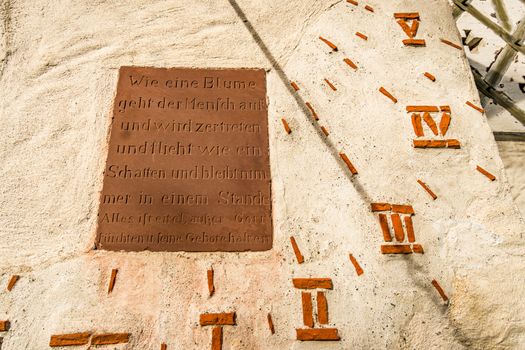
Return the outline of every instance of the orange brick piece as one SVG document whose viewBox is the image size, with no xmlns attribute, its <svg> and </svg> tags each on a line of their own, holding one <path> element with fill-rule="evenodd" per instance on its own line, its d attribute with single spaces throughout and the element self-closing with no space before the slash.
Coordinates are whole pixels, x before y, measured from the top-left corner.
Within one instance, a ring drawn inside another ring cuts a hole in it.
<svg viewBox="0 0 525 350">
<path fill-rule="evenodd" d="M 287 122 L 283 117 L 281 120 L 284 128 L 287 133 L 287 134 L 291 134 L 292 131 Z"/>
<path fill-rule="evenodd" d="M 450 114 L 444 112 L 440 122 L 439 127 L 441 135 L 445 135 L 447 133 L 450 123 L 451 119 Z"/>
<path fill-rule="evenodd" d="M 214 292 L 215 292 L 214 281 L 214 271 L 212 268 L 207 271 L 207 280 L 208 284 L 209 294 L 210 297 L 213 296 Z"/>
<path fill-rule="evenodd" d="M 333 287 L 332 280 L 329 278 L 294 278 L 293 280 L 293 284 L 295 288 L 302 289 L 317 289 L 315 288 L 324 289 L 332 289 Z"/>
<path fill-rule="evenodd" d="M 408 254 L 412 253 L 412 251 L 410 245 L 406 244 L 405 245 L 401 244 L 399 245 L 381 245 L 381 253 L 384 254 Z"/>
<path fill-rule="evenodd" d="M 408 241 L 411 243 L 415 242 L 415 236 L 413 226 L 413 222 L 411 216 L 404 216 L 405 227 L 406 227 Z"/>
<path fill-rule="evenodd" d="M 7 286 L 7 291 L 11 291 L 18 280 L 19 280 L 20 276 L 18 275 L 12 275 L 10 279 Z"/>
<path fill-rule="evenodd" d="M 329 133 L 325 126 L 321 126 L 321 131 L 325 134 L 323 135 L 328 136 L 329 134 Z"/>
<path fill-rule="evenodd" d="M 442 298 L 445 302 L 448 301 L 448 298 L 444 291 L 436 280 L 435 279 L 431 282 L 432 284 L 438 292 Z"/>
<path fill-rule="evenodd" d="M 347 0 L 347 2 L 353 5 L 358 6 L 358 2 L 354 0 Z"/>
<path fill-rule="evenodd" d="M 413 252 L 415 253 L 424 254 L 424 252 L 423 247 L 419 244 L 414 244 L 412 247 Z"/>
<path fill-rule="evenodd" d="M 326 39 L 321 36 L 319 36 L 319 39 L 322 41 L 332 49 L 335 51 L 339 51 L 338 50 L 337 46 L 333 44 L 333 43 Z"/>
<path fill-rule="evenodd" d="M 425 40 L 421 39 L 404 39 L 403 42 L 404 45 L 407 46 L 426 46 L 426 44 Z"/>
<path fill-rule="evenodd" d="M 390 99 L 395 103 L 399 102 L 398 101 L 394 96 L 383 87 L 380 87 L 379 91 L 384 95 Z"/>
<path fill-rule="evenodd" d="M 405 33 L 409 38 L 413 38 L 415 34 L 414 33 L 411 27 L 409 27 L 405 20 L 401 19 L 397 21 L 397 22 Z"/>
<path fill-rule="evenodd" d="M 268 312 L 267 317 L 269 329 L 271 333 L 271 334 L 275 334 L 275 330 L 274 325 L 271 314 L 269 313 Z"/>
<path fill-rule="evenodd" d="M 306 104 L 315 120 L 318 121 L 319 119 L 319 118 L 312 106 L 309 102 L 304 103 Z"/>
<path fill-rule="evenodd" d="M 293 88 L 295 91 L 299 91 L 300 90 L 299 86 L 294 82 L 292 82 L 290 83 Z"/>
<path fill-rule="evenodd" d="M 404 232 L 402 223 L 399 214 L 392 214 L 391 217 L 392 222 L 394 230 L 394 234 L 397 241 L 399 242 L 403 242 L 404 240 Z"/>
<path fill-rule="evenodd" d="M 436 124 L 430 113 L 426 112 L 423 115 L 423 119 L 428 126 L 434 134 L 434 135 L 438 135 L 438 129 Z"/>
<path fill-rule="evenodd" d="M 392 210 L 392 206 L 388 203 L 371 203 L 371 208 L 372 212 L 381 211 L 387 211 Z"/>
<path fill-rule="evenodd" d="M 318 329 L 296 329 L 297 340 L 306 341 L 337 341 L 341 339 L 338 334 L 338 330 L 335 328 L 320 328 Z"/>
<path fill-rule="evenodd" d="M 413 207 L 410 205 L 394 205 L 396 204 L 392 205 L 392 210 L 394 213 L 409 214 L 415 214 Z"/>
<path fill-rule="evenodd" d="M 422 181 L 418 179 L 417 181 L 433 199 L 433 200 L 437 199 L 437 195 Z"/>
<path fill-rule="evenodd" d="M 411 117 L 413 128 L 415 133 L 417 137 L 421 137 L 424 136 L 424 132 L 422 126 L 421 117 L 419 113 L 413 113 Z"/>
<path fill-rule="evenodd" d="M 436 106 L 407 106 L 406 109 L 407 112 L 439 112 L 439 108 Z"/>
<path fill-rule="evenodd" d="M 56 335 L 52 335 L 50 339 L 49 346 L 51 347 L 72 346 L 81 345 L 87 345 L 92 334 L 88 332 L 83 333 L 76 333 Z"/>
<path fill-rule="evenodd" d="M 352 174 L 353 175 L 357 175 L 358 173 L 356 169 L 351 162 L 348 157 L 347 157 L 345 153 L 341 153 L 339 154 L 342 159 L 345 163 Z"/>
<path fill-rule="evenodd" d="M 91 342 L 92 345 L 108 345 L 124 343 L 128 343 L 129 341 L 130 333 L 115 333 L 111 334 L 105 334 L 93 335 Z"/>
<path fill-rule="evenodd" d="M 298 263 L 301 264 L 304 262 L 304 258 L 300 251 L 295 239 L 292 235 L 290 238 L 290 239 L 292 246 L 293 249 Z"/>
<path fill-rule="evenodd" d="M 314 326 L 313 319 L 313 309 L 312 302 L 311 293 L 307 292 L 302 292 L 302 301 L 303 321 L 304 325 L 311 328 Z"/>
<path fill-rule="evenodd" d="M 343 61 L 352 68 L 356 70 L 359 68 L 354 64 L 354 62 L 348 58 L 344 58 Z"/>
<path fill-rule="evenodd" d="M 384 240 L 387 242 L 391 242 L 392 241 L 392 237 L 390 233 L 389 227 L 386 215 L 384 214 L 379 214 L 379 220 L 382 231 L 384 236 Z"/>
<path fill-rule="evenodd" d="M 367 39 L 368 41 L 368 37 L 365 35 L 359 32 L 356 32 L 355 35 L 366 41 Z"/>
<path fill-rule="evenodd" d="M 462 47 L 461 46 L 450 41 L 442 38 L 439 40 L 443 43 L 455 48 L 459 50 L 462 50 Z"/>
<path fill-rule="evenodd" d="M 110 281 L 109 283 L 108 290 L 108 294 L 112 292 L 114 288 L 116 282 L 116 278 L 118 271 L 118 269 L 113 269 L 111 273 Z"/>
<path fill-rule="evenodd" d="M 321 292 L 317 292 L 317 310 L 318 320 L 320 324 L 328 324 L 328 305 L 325 293 L 320 291 Z"/>
<path fill-rule="evenodd" d="M 394 18 L 399 19 L 419 19 L 420 17 L 419 13 L 417 12 L 413 12 L 409 13 L 394 13 Z"/>
<path fill-rule="evenodd" d="M 9 330 L 10 328 L 10 321 L 6 320 L 2 321 L 0 321 L 0 332 L 4 332 Z"/>
<path fill-rule="evenodd" d="M 432 81 L 435 82 L 436 80 L 435 76 L 428 72 L 425 72 L 424 75 L 426 77 Z"/>
<path fill-rule="evenodd" d="M 492 174 L 487 171 L 478 165 L 476 168 L 477 170 L 491 180 L 491 181 L 495 181 L 496 179 L 496 177 Z"/>
<path fill-rule="evenodd" d="M 484 109 L 475 105 L 469 101 L 467 101 L 466 104 L 472 108 L 480 112 L 480 113 L 484 113 L 485 111 Z"/>
<path fill-rule="evenodd" d="M 454 139 L 449 139 L 445 140 L 413 140 L 413 144 L 415 148 L 450 148 L 459 149 L 460 147 L 460 143 L 458 140 Z"/>
<path fill-rule="evenodd" d="M 212 331 L 212 345 L 211 349 L 214 350 L 221 350 L 223 341 L 222 327 L 214 327 Z"/>
<path fill-rule="evenodd" d="M 167 350 L 167 344 L 163 343 L 162 342 L 160 350 Z"/>
<path fill-rule="evenodd" d="M 325 78 L 324 80 L 329 86 L 333 91 L 337 91 L 337 89 L 329 80 Z"/>
<path fill-rule="evenodd" d="M 357 261 L 355 257 L 351 254 L 349 254 L 350 261 L 351 261 L 355 269 L 358 276 L 362 275 L 364 272 L 360 265 Z"/>
<path fill-rule="evenodd" d="M 200 326 L 219 325 L 236 325 L 236 316 L 235 311 L 231 313 L 208 313 L 200 315 Z"/>
<path fill-rule="evenodd" d="M 367 5 L 366 4 L 365 9 L 371 12 L 374 12 L 374 10 L 371 6 Z"/>
</svg>

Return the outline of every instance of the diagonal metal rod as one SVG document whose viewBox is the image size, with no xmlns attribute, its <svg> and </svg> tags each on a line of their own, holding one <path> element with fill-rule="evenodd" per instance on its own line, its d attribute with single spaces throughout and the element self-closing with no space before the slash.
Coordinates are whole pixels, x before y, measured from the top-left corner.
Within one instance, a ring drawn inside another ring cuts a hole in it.
<svg viewBox="0 0 525 350">
<path fill-rule="evenodd" d="M 490 85 L 484 80 L 482 76 L 475 68 L 471 66 L 472 71 L 477 88 L 481 92 L 486 96 L 494 100 L 498 104 L 509 111 L 517 120 L 525 126 L 525 111 L 518 107 L 516 103 L 508 96 L 502 92 L 496 89 Z"/>
<path fill-rule="evenodd" d="M 510 33 L 481 13 L 481 12 L 471 5 L 469 0 L 452 0 L 455 5 L 464 11 L 466 11 L 483 24 L 490 29 L 509 45 L 515 50 L 525 54 L 525 48 L 520 44 L 519 44 L 517 39 L 513 37 Z"/>
</svg>

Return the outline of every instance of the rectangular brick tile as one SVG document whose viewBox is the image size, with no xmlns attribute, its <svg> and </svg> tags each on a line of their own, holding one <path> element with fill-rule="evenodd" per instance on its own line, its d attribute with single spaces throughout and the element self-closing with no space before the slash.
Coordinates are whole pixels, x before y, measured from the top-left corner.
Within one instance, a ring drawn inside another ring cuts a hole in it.
<svg viewBox="0 0 525 350">
<path fill-rule="evenodd" d="M 312 302 L 311 293 L 307 292 L 302 292 L 302 303 L 303 321 L 304 325 L 308 327 L 312 327 L 314 326 L 313 319 L 313 309 Z"/>
<path fill-rule="evenodd" d="M 328 305 L 325 293 L 320 291 L 318 292 L 317 293 L 317 309 L 318 319 L 319 323 L 324 325 L 329 323 L 328 318 Z"/>
<path fill-rule="evenodd" d="M 230 313 L 208 313 L 200 315 L 200 326 L 219 325 L 236 325 L 236 315 L 234 311 Z"/>
<path fill-rule="evenodd" d="M 321 329 L 296 329 L 297 340 L 306 341 L 337 341 L 341 339 L 338 334 L 338 330 L 335 328 L 323 328 Z"/>
<path fill-rule="evenodd" d="M 86 332 L 82 333 L 74 333 L 68 334 L 52 335 L 50 339 L 49 345 L 50 347 L 73 346 L 84 345 L 88 344 L 92 333 Z"/>
<path fill-rule="evenodd" d="M 384 254 L 408 254 L 413 253 L 409 244 L 399 244 L 397 245 L 381 245 L 381 253 Z"/>
<path fill-rule="evenodd" d="M 315 288 L 324 289 L 331 289 L 334 287 L 333 286 L 331 278 L 294 278 L 293 280 L 293 284 L 295 288 L 302 289 L 317 289 Z"/>
<path fill-rule="evenodd" d="M 129 343 L 130 333 L 113 333 L 111 334 L 96 334 L 92 336 L 91 343 L 93 345 L 108 345 L 124 343 Z"/>
</svg>

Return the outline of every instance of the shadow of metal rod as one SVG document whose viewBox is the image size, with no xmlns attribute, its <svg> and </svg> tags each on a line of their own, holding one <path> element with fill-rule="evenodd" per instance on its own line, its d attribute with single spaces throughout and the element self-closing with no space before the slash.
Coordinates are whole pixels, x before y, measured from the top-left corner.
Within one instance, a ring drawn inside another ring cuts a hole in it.
<svg viewBox="0 0 525 350">
<path fill-rule="evenodd" d="M 296 100 L 296 102 L 302 111 L 307 120 L 314 128 L 322 142 L 324 143 L 348 179 L 353 185 L 356 191 L 364 202 L 368 204 L 372 202 L 371 201 L 366 192 L 358 180 L 353 176 L 344 162 L 339 155 L 339 151 L 332 141 L 326 138 L 324 134 L 316 122 L 309 116 L 310 112 L 304 100 L 298 95 L 290 84 L 290 81 L 285 73 L 256 30 L 248 19 L 245 14 L 235 0 L 228 0 L 228 1 L 251 35 L 256 43 L 264 54 L 292 97 Z"/>
</svg>

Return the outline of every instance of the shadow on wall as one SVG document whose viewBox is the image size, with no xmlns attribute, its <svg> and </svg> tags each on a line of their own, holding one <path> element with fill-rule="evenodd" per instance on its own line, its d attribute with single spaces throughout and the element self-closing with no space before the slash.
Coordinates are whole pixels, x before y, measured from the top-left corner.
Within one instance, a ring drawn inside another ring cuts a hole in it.
<svg viewBox="0 0 525 350">
<path fill-rule="evenodd" d="M 290 84 L 290 81 L 285 73 L 256 30 L 246 16 L 236 1 L 237 0 L 228 0 L 228 1 L 251 35 L 254 40 L 266 57 L 282 82 L 285 86 L 290 94 L 294 99 L 308 121 L 315 129 L 320 139 L 326 146 L 348 179 L 353 185 L 356 191 L 359 195 L 361 199 L 366 205 L 370 205 L 371 201 L 368 195 L 357 178 L 353 176 L 340 156 L 339 151 L 333 143 L 328 139 L 325 136 L 319 125 L 312 121 L 312 119 L 308 117 L 310 113 L 305 101 L 298 95 Z"/>
</svg>

